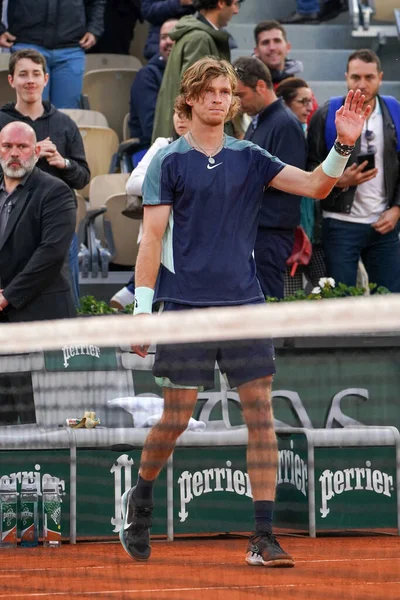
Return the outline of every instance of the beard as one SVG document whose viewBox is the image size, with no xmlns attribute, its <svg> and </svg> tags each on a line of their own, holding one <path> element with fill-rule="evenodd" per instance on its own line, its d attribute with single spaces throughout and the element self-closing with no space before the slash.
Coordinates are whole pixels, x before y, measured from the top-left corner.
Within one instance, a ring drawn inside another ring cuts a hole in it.
<svg viewBox="0 0 400 600">
<path fill-rule="evenodd" d="M 11 179 L 21 179 L 31 172 L 35 166 L 38 159 L 35 153 L 33 153 L 30 158 L 29 158 L 24 161 L 18 161 L 20 165 L 18 168 L 8 166 L 13 162 L 18 162 L 10 158 L 7 162 L 3 159 L 0 159 L 0 165 L 5 175 L 6 176 Z"/>
</svg>

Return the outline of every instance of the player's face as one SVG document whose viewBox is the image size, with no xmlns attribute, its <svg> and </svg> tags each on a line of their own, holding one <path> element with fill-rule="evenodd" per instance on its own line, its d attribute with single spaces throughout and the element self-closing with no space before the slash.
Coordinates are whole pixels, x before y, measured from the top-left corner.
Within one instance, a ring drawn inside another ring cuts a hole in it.
<svg viewBox="0 0 400 600">
<path fill-rule="evenodd" d="M 246 113 L 251 116 L 254 116 L 260 113 L 265 107 L 265 102 L 262 96 L 258 90 L 258 83 L 256 89 L 244 85 L 239 79 L 238 82 L 236 94 L 240 100 L 241 106 L 242 111 Z"/>
<path fill-rule="evenodd" d="M 295 114 L 302 124 L 306 124 L 311 113 L 313 109 L 313 97 L 311 89 L 303 87 L 298 89 L 296 96 L 288 105 L 291 110 Z"/>
<path fill-rule="evenodd" d="M 349 91 L 350 90 L 356 91 L 358 88 L 365 96 L 365 103 L 371 102 L 378 94 L 380 86 L 382 81 L 383 73 L 378 71 L 378 67 L 376 63 L 367 63 L 359 59 L 355 59 L 350 61 L 346 75 L 346 79 Z"/>
<path fill-rule="evenodd" d="M 282 32 L 278 29 L 272 29 L 272 30 L 259 33 L 257 44 L 254 50 L 254 53 L 268 68 L 282 70 L 287 56 L 291 47 L 290 43 L 285 40 Z"/>
<path fill-rule="evenodd" d="M 199 98 L 195 100 L 189 98 L 187 101 L 192 108 L 192 121 L 198 119 L 208 125 L 219 125 L 224 123 L 230 108 L 232 101 L 232 91 L 231 84 L 228 78 L 224 76 L 219 76 L 209 82 Z"/>
<path fill-rule="evenodd" d="M 41 100 L 44 88 L 47 84 L 48 80 L 48 74 L 44 74 L 42 65 L 36 63 L 30 59 L 24 58 L 17 61 L 13 77 L 9 74 L 9 84 L 16 90 L 17 98 L 22 100 L 28 104 L 37 102 Z"/>
<path fill-rule="evenodd" d="M 186 134 L 190 129 L 190 120 L 176 112 L 174 112 L 173 119 L 174 128 L 178 136 L 181 136 Z"/>
</svg>

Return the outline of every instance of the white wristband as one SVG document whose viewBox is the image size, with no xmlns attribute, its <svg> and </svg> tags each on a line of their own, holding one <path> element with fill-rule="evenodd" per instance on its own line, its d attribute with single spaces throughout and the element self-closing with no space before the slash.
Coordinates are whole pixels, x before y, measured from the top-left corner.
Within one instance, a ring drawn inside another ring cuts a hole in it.
<svg viewBox="0 0 400 600">
<path fill-rule="evenodd" d="M 322 169 L 326 175 L 332 178 L 338 179 L 343 173 L 349 159 L 349 156 L 341 156 L 332 146 L 332 148 L 326 159 L 322 163 Z"/>
<path fill-rule="evenodd" d="M 141 314 L 152 314 L 152 306 L 154 295 L 154 290 L 148 287 L 139 287 L 135 288 L 134 315 Z"/>
</svg>

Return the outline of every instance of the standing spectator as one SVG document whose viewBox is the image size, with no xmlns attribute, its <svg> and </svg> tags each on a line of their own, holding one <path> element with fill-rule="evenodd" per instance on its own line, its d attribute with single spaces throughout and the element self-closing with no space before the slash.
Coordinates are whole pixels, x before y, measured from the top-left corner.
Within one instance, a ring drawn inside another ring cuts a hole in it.
<svg viewBox="0 0 400 600">
<path fill-rule="evenodd" d="M 141 10 L 141 0 L 107 0 L 105 9 L 104 20 L 104 32 L 93 47 L 88 50 L 88 53 L 101 53 L 122 54 L 129 55 L 131 42 L 134 36 L 134 30 L 137 20 L 142 21 Z"/>
<path fill-rule="evenodd" d="M 282 99 L 278 99 L 274 90 L 270 73 L 264 64 L 256 58 L 243 57 L 236 60 L 234 65 L 238 78 L 237 94 L 241 103 L 242 110 L 253 118 L 244 138 L 251 141 L 288 164 L 304 169 L 307 161 L 307 148 L 305 136 L 299 121 L 286 107 Z M 267 188 L 263 198 L 255 247 L 255 257 L 257 274 L 264 296 L 275 297 L 280 299 L 284 297 L 284 278 L 287 267 L 286 262 L 293 250 L 294 232 L 300 221 L 300 209 L 301 197 L 275 189 Z"/>
<path fill-rule="evenodd" d="M 157 137 L 168 137 L 172 131 L 174 106 L 175 99 L 179 93 L 182 75 L 191 65 L 199 59 L 209 55 L 224 59 L 230 60 L 229 34 L 222 30 L 229 22 L 235 14 L 239 14 L 239 5 L 241 0 L 193 0 L 193 6 L 199 11 L 196 17 L 192 16 L 182 17 L 177 26 L 170 34 L 171 39 L 176 42 L 171 52 L 157 101 L 152 140 L 154 141 Z"/>
<path fill-rule="evenodd" d="M 22 121 L 32 127 L 39 141 L 38 167 L 56 177 L 63 180 L 70 188 L 79 189 L 83 188 L 90 181 L 90 172 L 86 159 L 82 139 L 78 128 L 69 116 L 58 110 L 48 101 L 43 101 L 43 93 L 48 81 L 45 57 L 34 49 L 24 49 L 16 52 L 11 55 L 9 67 L 9 82 L 16 92 L 17 102 L 6 104 L 0 111 L 0 129 L 14 121 Z M 79 305 L 79 273 L 77 239 L 74 235 L 70 251 L 70 264 L 73 292 L 76 305 Z"/>
<path fill-rule="evenodd" d="M 312 287 L 316 287 L 320 278 L 325 276 L 326 270 L 321 240 L 321 225 L 322 219 L 320 203 L 309 197 L 303 197 L 301 201 L 301 211 L 300 224 L 312 243 L 312 254 L 308 266 L 299 266 L 293 276 L 290 274 L 291 268 L 287 269 L 285 280 L 285 296 L 290 295 L 304 288 L 303 275 Z M 287 106 L 298 118 L 306 135 L 309 116 L 312 111 L 313 99 L 312 91 L 304 80 L 299 78 L 287 78 L 279 84 L 276 90 L 277 96 L 282 98 Z"/>
<path fill-rule="evenodd" d="M 3 172 L 0 182 L 0 323 L 42 320 L 73 317 L 76 313 L 73 303 L 65 263 L 75 226 L 76 216 L 75 198 L 69 187 L 62 181 L 35 167 L 40 151 L 34 131 L 27 123 L 16 122 L 7 125 L 0 131 L 0 164 Z M 36 422 L 30 374 L 6 375 L 0 376 L 0 424 L 11 424 Z"/>
<path fill-rule="evenodd" d="M 400 245 L 399 241 L 400 193 L 400 105 L 395 98 L 379 95 L 383 74 L 380 61 L 375 53 L 368 49 L 354 51 L 348 58 L 346 77 L 348 90 L 360 89 L 365 96 L 365 105 L 369 104 L 374 109 L 364 125 L 361 137 L 352 151 L 348 166 L 327 199 L 322 202 L 323 215 L 322 238 L 327 268 L 327 275 L 350 286 L 356 285 L 358 260 L 362 259 L 371 283 L 386 287 L 393 292 L 400 293 Z M 334 123 L 335 113 L 343 104 L 344 98 L 333 98 L 318 109 L 311 121 L 308 137 L 309 143 L 309 166 L 311 170 L 327 155 L 330 142 L 336 134 Z"/>
<path fill-rule="evenodd" d="M 169 36 L 170 31 L 175 27 L 178 22 L 176 19 L 170 19 L 163 24 L 160 31 L 159 51 L 157 55 L 152 58 L 146 66 L 139 70 L 133 82 L 131 89 L 130 112 L 130 119 L 129 124 L 131 137 L 140 138 L 140 145 L 148 149 L 151 143 L 152 132 L 157 99 L 168 58 L 174 43 Z"/>
<path fill-rule="evenodd" d="M 94 46 L 104 30 L 104 12 L 106 0 L 75 0 L 71 5 L 71 0 L 13 0 L 9 2 L 7 14 L 8 28 L 1 22 L 0 27 L 0 46 L 8 48 L 13 52 L 23 48 L 34 48 L 45 56 L 50 74 L 49 85 L 44 92 L 44 100 L 49 100 L 58 108 L 80 108 L 85 61 L 85 51 Z M 0 12 L 4 1 L 0 0 Z"/>
<path fill-rule="evenodd" d="M 163 23 L 170 19 L 179 19 L 184 16 L 190 15 L 194 13 L 195 9 L 193 5 L 193 0 L 142 0 L 142 14 L 144 19 L 150 23 L 149 32 L 143 53 L 145 58 L 149 60 L 157 54 L 159 50 L 159 45 L 160 29 Z"/>
<path fill-rule="evenodd" d="M 279 83 L 287 78 L 296 76 L 303 71 L 303 65 L 300 61 L 288 57 L 291 47 L 287 37 L 287 33 L 284 27 L 277 21 L 270 20 L 268 21 L 263 21 L 257 24 L 254 31 L 255 43 L 254 55 L 262 61 L 270 71 L 275 89 Z M 318 106 L 317 101 L 313 95 L 313 109 L 310 114 L 309 119 Z"/>
</svg>

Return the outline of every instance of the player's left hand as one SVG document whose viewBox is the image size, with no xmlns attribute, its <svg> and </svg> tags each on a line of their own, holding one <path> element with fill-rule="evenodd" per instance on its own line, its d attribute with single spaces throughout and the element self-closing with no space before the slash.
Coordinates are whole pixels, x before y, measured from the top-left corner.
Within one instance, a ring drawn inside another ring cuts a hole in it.
<svg viewBox="0 0 400 600">
<path fill-rule="evenodd" d="M 365 122 L 368 118 L 372 110 L 370 104 L 364 109 L 365 97 L 359 89 L 355 92 L 350 90 L 347 95 L 344 104 L 336 113 L 335 123 L 337 132 L 337 139 L 339 143 L 350 146 L 354 145 L 361 133 Z"/>
<path fill-rule="evenodd" d="M 391 231 L 395 228 L 399 220 L 400 216 L 400 206 L 394 206 L 385 211 L 381 214 L 379 218 L 372 226 L 378 233 L 383 234 L 389 233 Z"/>
</svg>

